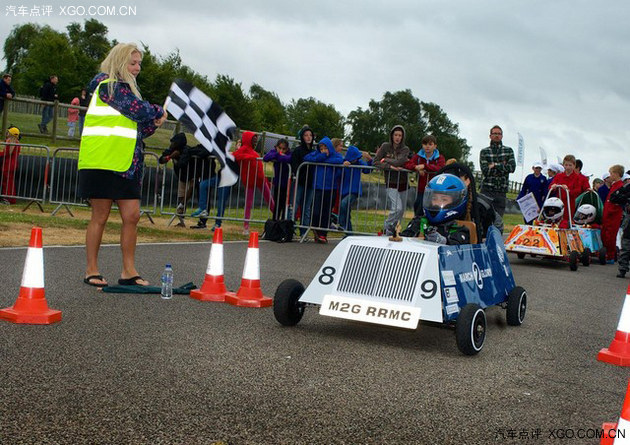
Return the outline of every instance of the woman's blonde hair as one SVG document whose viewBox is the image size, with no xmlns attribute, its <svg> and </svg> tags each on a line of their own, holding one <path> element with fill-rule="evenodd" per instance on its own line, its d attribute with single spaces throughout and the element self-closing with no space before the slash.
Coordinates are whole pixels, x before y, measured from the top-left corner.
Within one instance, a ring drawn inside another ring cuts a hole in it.
<svg viewBox="0 0 630 445">
<path fill-rule="evenodd" d="M 110 79 L 122 81 L 129 84 L 131 90 L 138 98 L 142 98 L 137 85 L 136 79 L 128 70 L 127 66 L 133 53 L 139 53 L 142 58 L 143 54 L 136 44 L 132 43 L 120 43 L 113 47 L 110 51 L 106 58 L 102 62 L 100 67 L 101 71 L 109 75 Z M 108 83 L 108 92 L 110 96 L 113 94 L 114 82 Z"/>
</svg>

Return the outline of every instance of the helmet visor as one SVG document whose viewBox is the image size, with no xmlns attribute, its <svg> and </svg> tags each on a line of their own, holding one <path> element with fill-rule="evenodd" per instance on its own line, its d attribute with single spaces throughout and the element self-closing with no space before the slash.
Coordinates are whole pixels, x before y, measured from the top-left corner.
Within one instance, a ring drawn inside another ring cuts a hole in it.
<svg viewBox="0 0 630 445">
<path fill-rule="evenodd" d="M 425 190 L 423 198 L 423 208 L 429 211 L 435 211 L 452 209 L 456 208 L 464 201 L 467 192 L 466 189 L 462 190 L 444 190 L 438 191 L 429 188 Z"/>
</svg>

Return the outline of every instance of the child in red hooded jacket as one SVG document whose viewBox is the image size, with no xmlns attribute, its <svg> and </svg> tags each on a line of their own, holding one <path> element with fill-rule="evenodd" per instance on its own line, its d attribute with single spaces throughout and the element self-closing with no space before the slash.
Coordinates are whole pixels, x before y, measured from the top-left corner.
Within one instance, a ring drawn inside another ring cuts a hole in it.
<svg viewBox="0 0 630 445">
<path fill-rule="evenodd" d="M 242 133 L 241 144 L 233 154 L 240 167 L 240 179 L 246 190 L 244 233 L 249 233 L 249 221 L 254 200 L 255 189 L 259 189 L 263 195 L 263 199 L 267 202 L 272 213 L 275 211 L 275 204 L 271 194 L 271 189 L 264 173 L 264 167 L 259 154 L 254 148 L 258 141 L 258 137 L 254 132 L 246 131 Z"/>
</svg>

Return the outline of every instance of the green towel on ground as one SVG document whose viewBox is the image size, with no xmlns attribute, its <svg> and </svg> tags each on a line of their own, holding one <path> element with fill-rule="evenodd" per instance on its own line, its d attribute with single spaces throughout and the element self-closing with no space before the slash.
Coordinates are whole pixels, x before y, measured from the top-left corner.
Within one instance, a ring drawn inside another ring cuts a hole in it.
<svg viewBox="0 0 630 445">
<path fill-rule="evenodd" d="M 155 286 L 129 285 L 114 285 L 112 286 L 106 286 L 102 288 L 102 292 L 113 293 L 123 293 L 146 294 L 161 294 L 161 287 Z M 191 282 L 190 282 L 173 289 L 173 294 L 181 294 L 188 295 L 190 291 L 198 287 Z"/>
</svg>

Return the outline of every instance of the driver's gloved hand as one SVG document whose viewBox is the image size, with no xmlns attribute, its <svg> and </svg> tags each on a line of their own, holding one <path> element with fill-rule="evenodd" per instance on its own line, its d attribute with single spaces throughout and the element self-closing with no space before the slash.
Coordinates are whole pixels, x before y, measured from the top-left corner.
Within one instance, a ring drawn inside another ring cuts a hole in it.
<svg viewBox="0 0 630 445">
<path fill-rule="evenodd" d="M 437 231 L 437 228 L 433 226 L 429 226 L 425 231 L 425 240 L 436 243 L 441 244 L 445 244 L 447 243 L 447 239 Z"/>
</svg>

